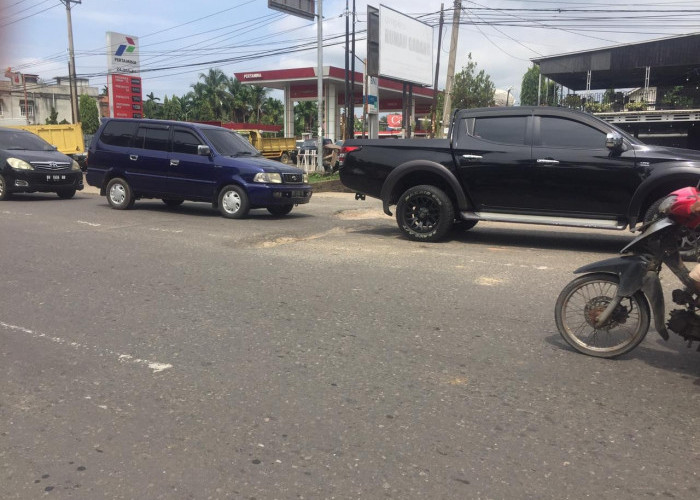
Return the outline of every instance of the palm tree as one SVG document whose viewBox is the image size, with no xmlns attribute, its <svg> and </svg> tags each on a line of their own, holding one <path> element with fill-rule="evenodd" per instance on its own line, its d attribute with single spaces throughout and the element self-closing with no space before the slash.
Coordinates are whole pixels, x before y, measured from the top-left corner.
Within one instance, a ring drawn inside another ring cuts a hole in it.
<svg viewBox="0 0 700 500">
<path fill-rule="evenodd" d="M 251 113 L 250 98 L 250 88 L 241 84 L 235 77 L 228 79 L 227 86 L 227 90 L 231 97 L 230 106 L 230 110 L 233 121 L 241 123 L 246 122 Z"/>
<path fill-rule="evenodd" d="M 262 123 L 277 125 L 283 125 L 284 105 L 280 100 L 270 97 L 264 101 L 261 107 L 261 110 L 263 114 Z"/>
<path fill-rule="evenodd" d="M 300 136 L 302 132 L 309 132 L 313 131 L 317 120 L 317 103 L 314 101 L 301 101 L 296 104 L 294 109 L 295 113 L 295 133 Z"/>
<path fill-rule="evenodd" d="M 263 87 L 256 85 L 252 85 L 250 88 L 250 104 L 252 108 L 256 115 L 256 122 L 259 123 L 260 119 L 261 109 L 265 100 L 268 90 Z"/>
<path fill-rule="evenodd" d="M 228 102 L 230 96 L 226 89 L 228 79 L 222 70 L 215 68 L 210 68 L 207 74 L 200 73 L 199 78 L 203 81 L 191 86 L 194 88 L 198 85 L 203 85 L 194 91 L 200 92 L 202 96 L 208 103 L 216 119 L 222 120 L 225 118 L 224 111 L 228 106 Z"/>
</svg>

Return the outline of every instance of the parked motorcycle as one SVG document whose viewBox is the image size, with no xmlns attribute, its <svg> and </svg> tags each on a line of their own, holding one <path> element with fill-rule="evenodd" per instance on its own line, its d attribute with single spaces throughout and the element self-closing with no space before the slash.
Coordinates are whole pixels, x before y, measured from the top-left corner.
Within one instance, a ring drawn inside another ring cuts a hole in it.
<svg viewBox="0 0 700 500">
<path fill-rule="evenodd" d="M 619 252 L 623 255 L 586 265 L 573 272 L 581 275 L 565 286 L 559 295 L 555 308 L 555 318 L 558 330 L 566 342 L 579 352 L 597 357 L 612 358 L 631 351 L 643 340 L 649 330 L 651 310 L 653 314 L 655 328 L 664 340 L 669 340 L 669 329 L 689 342 L 700 341 L 700 298 L 697 288 L 681 258 L 680 248 L 687 229 L 696 229 L 700 224 L 700 215 L 691 213 L 691 207 L 700 197 L 697 187 L 688 187 L 673 192 L 658 204 L 657 217 L 641 226 L 641 234 Z M 672 291 L 672 301 L 683 308 L 671 310 L 668 322 L 664 323 L 666 317 L 664 297 L 659 277 L 663 265 L 667 266 L 685 287 Z"/>
</svg>

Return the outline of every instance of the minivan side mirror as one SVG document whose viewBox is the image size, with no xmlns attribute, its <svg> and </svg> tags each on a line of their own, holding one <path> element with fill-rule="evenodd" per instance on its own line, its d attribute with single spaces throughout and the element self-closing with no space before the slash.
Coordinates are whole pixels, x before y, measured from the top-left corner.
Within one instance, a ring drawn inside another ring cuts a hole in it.
<svg viewBox="0 0 700 500">
<path fill-rule="evenodd" d="M 623 144 L 623 139 L 622 135 L 617 132 L 609 132 L 606 136 L 606 147 L 613 151 L 621 151 Z"/>
<path fill-rule="evenodd" d="M 205 145 L 198 145 L 198 153 L 196 154 L 203 156 L 208 156 L 211 154 L 211 150 L 209 146 Z"/>
</svg>

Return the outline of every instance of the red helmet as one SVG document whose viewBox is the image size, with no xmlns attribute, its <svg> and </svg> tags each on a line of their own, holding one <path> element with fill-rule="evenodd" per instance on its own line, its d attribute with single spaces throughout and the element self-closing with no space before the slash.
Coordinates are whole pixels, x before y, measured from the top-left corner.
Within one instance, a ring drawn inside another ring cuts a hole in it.
<svg viewBox="0 0 700 500">
<path fill-rule="evenodd" d="M 673 218 L 676 222 L 694 230 L 700 223 L 700 214 L 695 214 L 691 213 L 691 208 L 696 202 L 700 201 L 700 194 L 696 187 L 686 187 L 672 192 L 668 196 L 659 206 L 658 211 Z"/>
</svg>

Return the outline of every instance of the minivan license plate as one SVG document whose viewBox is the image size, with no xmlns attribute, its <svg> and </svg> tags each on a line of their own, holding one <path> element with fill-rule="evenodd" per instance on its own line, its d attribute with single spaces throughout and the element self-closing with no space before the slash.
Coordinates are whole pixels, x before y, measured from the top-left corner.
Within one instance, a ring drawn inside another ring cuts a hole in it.
<svg viewBox="0 0 700 500">
<path fill-rule="evenodd" d="M 47 175 L 46 178 L 47 181 L 54 181 L 65 180 L 67 176 L 63 175 Z"/>
</svg>

